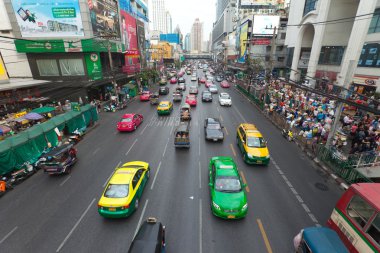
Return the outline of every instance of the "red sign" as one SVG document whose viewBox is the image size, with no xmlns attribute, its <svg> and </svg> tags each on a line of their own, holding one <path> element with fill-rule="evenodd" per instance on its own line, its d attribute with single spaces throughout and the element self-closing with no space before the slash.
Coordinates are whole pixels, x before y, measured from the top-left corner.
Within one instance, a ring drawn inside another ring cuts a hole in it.
<svg viewBox="0 0 380 253">
<path fill-rule="evenodd" d="M 126 50 L 125 53 L 126 56 L 137 56 L 135 55 L 139 56 L 139 51 L 137 50 Z"/>
<path fill-rule="evenodd" d="M 253 39 L 252 44 L 257 45 L 269 45 L 271 44 L 271 40 L 267 38 L 261 38 L 257 39 Z"/>
</svg>

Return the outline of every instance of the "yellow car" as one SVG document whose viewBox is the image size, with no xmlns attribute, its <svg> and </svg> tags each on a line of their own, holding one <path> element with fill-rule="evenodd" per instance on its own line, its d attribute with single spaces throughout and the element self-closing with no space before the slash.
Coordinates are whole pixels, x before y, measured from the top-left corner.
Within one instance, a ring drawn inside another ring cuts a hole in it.
<svg viewBox="0 0 380 253">
<path fill-rule="evenodd" d="M 160 102 L 157 108 L 157 111 L 158 115 L 170 115 L 172 110 L 173 110 L 173 106 L 172 102 L 168 101 L 163 101 L 161 102 Z"/>
<path fill-rule="evenodd" d="M 267 147 L 267 143 L 264 139 L 262 135 L 258 130 L 255 125 L 246 123 L 242 123 L 244 124 L 240 124 L 237 130 L 237 144 L 243 155 L 244 161 L 249 164 L 262 164 L 266 165 L 269 163 L 270 159 L 269 151 Z"/>
<path fill-rule="evenodd" d="M 98 211 L 101 216 L 108 218 L 120 218 L 129 216 L 139 207 L 139 202 L 150 175 L 150 168 L 148 163 L 140 161 L 132 161 L 124 164 L 120 167 L 116 169 L 109 181 L 98 203 Z"/>
</svg>

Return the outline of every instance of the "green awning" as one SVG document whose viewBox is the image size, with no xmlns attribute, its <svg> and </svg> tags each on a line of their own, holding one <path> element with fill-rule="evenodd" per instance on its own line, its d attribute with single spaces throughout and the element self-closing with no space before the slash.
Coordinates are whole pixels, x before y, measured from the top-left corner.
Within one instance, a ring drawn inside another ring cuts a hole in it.
<svg viewBox="0 0 380 253">
<path fill-rule="evenodd" d="M 44 133 L 48 132 L 56 127 L 56 125 L 50 120 L 47 121 L 43 123 L 39 124 L 39 126 L 43 129 Z"/>
<path fill-rule="evenodd" d="M 84 112 L 90 110 L 92 106 L 91 104 L 87 104 L 83 106 L 81 106 L 81 112 Z"/>
<path fill-rule="evenodd" d="M 8 138 L 11 144 L 12 149 L 13 148 L 19 146 L 28 142 L 29 140 L 28 134 L 24 131 Z"/>
<path fill-rule="evenodd" d="M 42 107 L 33 109 L 32 112 L 38 113 L 41 114 L 48 113 L 56 110 L 55 109 L 54 107 L 50 107 L 46 106 L 47 107 Z"/>
<path fill-rule="evenodd" d="M 42 135 L 44 133 L 42 127 L 41 128 L 39 124 L 37 125 L 36 125 L 24 131 L 27 135 L 30 138 L 28 139 L 33 139 L 40 135 Z"/>
<path fill-rule="evenodd" d="M 11 142 L 8 137 L 7 139 L 0 141 L 0 153 L 2 153 L 9 150 L 11 147 Z"/>
<path fill-rule="evenodd" d="M 58 115 L 53 117 L 48 121 L 52 121 L 56 126 L 58 126 L 65 123 L 66 119 L 65 121 L 65 117 L 64 114 L 60 114 L 62 115 Z"/>
</svg>

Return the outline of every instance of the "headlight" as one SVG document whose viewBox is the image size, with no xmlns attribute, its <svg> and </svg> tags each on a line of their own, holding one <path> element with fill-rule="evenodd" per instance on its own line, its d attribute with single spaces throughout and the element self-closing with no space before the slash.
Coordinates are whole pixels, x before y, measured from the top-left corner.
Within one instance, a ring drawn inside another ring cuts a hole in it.
<svg viewBox="0 0 380 253">
<path fill-rule="evenodd" d="M 219 210 L 221 210 L 220 206 L 218 205 L 213 201 L 212 203 L 215 208 Z"/>
<path fill-rule="evenodd" d="M 248 203 L 246 203 L 242 208 L 242 210 L 246 210 L 248 206 Z"/>
<path fill-rule="evenodd" d="M 264 158 L 269 159 L 270 157 L 270 155 L 268 155 Z"/>
<path fill-rule="evenodd" d="M 251 154 L 247 153 L 248 158 L 252 159 L 253 157 Z"/>
</svg>

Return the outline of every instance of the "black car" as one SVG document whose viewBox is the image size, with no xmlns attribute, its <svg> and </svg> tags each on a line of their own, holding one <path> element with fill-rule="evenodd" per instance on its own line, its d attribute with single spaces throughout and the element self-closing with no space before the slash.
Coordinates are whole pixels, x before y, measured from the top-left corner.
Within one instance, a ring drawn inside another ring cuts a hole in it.
<svg viewBox="0 0 380 253">
<path fill-rule="evenodd" d="M 169 88 L 167 87 L 160 87 L 159 91 L 159 95 L 167 95 L 169 92 Z"/>
<path fill-rule="evenodd" d="M 202 94 L 202 102 L 212 102 L 213 99 L 212 96 L 211 92 L 207 91 L 203 91 Z"/>
<path fill-rule="evenodd" d="M 148 253 L 161 253 L 165 252 L 165 226 L 163 226 L 161 222 L 157 222 L 156 218 L 148 218 L 148 220 L 143 223 L 139 229 L 129 248 L 128 253 L 140 253 L 144 252 Z"/>
<path fill-rule="evenodd" d="M 178 83 L 185 83 L 185 79 L 182 77 L 181 76 L 178 80 Z"/>
<path fill-rule="evenodd" d="M 218 119 L 214 118 L 209 118 L 205 119 L 205 126 L 204 124 L 205 132 L 205 138 L 206 140 L 219 141 L 223 141 L 224 137 L 224 134 L 222 129 L 223 127 L 220 123 Z"/>
</svg>

